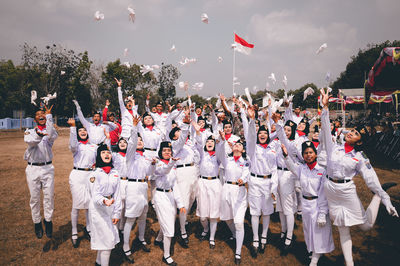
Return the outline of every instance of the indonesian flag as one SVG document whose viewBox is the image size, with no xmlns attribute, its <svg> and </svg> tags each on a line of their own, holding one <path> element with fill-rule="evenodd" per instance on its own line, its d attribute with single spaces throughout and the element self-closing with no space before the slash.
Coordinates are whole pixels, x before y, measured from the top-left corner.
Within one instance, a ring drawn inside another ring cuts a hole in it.
<svg viewBox="0 0 400 266">
<path fill-rule="evenodd" d="M 235 44 L 234 49 L 239 52 L 244 54 L 248 55 L 251 53 L 251 49 L 254 48 L 254 44 L 250 44 L 245 40 L 240 37 L 236 34 L 234 34 L 235 40 Z"/>
</svg>

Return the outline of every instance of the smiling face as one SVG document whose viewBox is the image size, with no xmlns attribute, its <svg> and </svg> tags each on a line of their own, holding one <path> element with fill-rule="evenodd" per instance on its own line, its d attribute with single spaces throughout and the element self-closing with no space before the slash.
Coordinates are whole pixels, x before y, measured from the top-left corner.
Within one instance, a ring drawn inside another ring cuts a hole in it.
<svg viewBox="0 0 400 266">
<path fill-rule="evenodd" d="M 202 109 L 200 108 L 196 108 L 195 112 L 197 115 L 201 115 L 202 113 Z"/>
<path fill-rule="evenodd" d="M 79 128 L 78 130 L 78 134 L 80 138 L 84 140 L 86 139 L 88 135 L 86 129 L 84 128 Z"/>
<path fill-rule="evenodd" d="M 93 119 L 92 117 L 94 123 L 97 124 L 100 122 L 101 118 L 100 114 L 97 113 L 93 115 Z"/>
<path fill-rule="evenodd" d="M 124 140 L 119 141 L 118 146 L 120 150 L 126 150 L 128 144 L 127 144 L 126 140 L 122 139 Z"/>
<path fill-rule="evenodd" d="M 198 124 L 200 127 L 200 128 L 204 128 L 205 126 L 205 121 L 204 120 L 200 120 L 199 119 Z"/>
<path fill-rule="evenodd" d="M 138 136 L 137 147 L 137 149 L 143 149 L 144 148 L 144 144 L 142 138 Z"/>
<path fill-rule="evenodd" d="M 232 148 L 232 152 L 235 154 L 239 153 L 243 153 L 244 149 L 243 145 L 240 143 L 235 143 Z"/>
<path fill-rule="evenodd" d="M 115 116 L 113 114 L 109 116 L 109 121 L 114 122 L 115 118 Z"/>
<path fill-rule="evenodd" d="M 289 126 L 284 126 L 284 130 L 287 137 L 287 138 L 291 138 L 290 137 L 292 133 L 292 128 Z"/>
<path fill-rule="evenodd" d="M 227 134 L 231 134 L 232 132 L 232 125 L 230 124 L 225 124 L 223 130 L 224 128 L 224 133 Z"/>
<path fill-rule="evenodd" d="M 165 147 L 164 147 L 162 151 L 162 155 L 163 159 L 168 160 L 170 159 L 172 155 L 172 151 L 171 148 Z"/>
<path fill-rule="evenodd" d="M 314 148 L 309 147 L 305 149 L 303 153 L 303 158 L 306 163 L 312 163 L 316 160 L 317 156 L 317 155 L 313 149 Z"/>
<path fill-rule="evenodd" d="M 111 162 L 112 156 L 111 151 L 107 150 L 103 150 L 102 152 L 101 150 L 100 156 L 102 160 L 105 164 L 107 164 Z"/>
<path fill-rule="evenodd" d="M 175 140 L 179 139 L 179 138 L 181 134 L 181 130 L 177 130 L 174 135 L 173 139 Z"/>
<path fill-rule="evenodd" d="M 145 116 L 143 119 L 143 121 L 145 126 L 149 126 L 153 125 L 154 121 L 152 117 L 148 115 L 149 116 Z"/>
<path fill-rule="evenodd" d="M 131 110 L 133 106 L 133 102 L 132 101 L 128 101 L 126 104 L 126 108 L 129 110 Z"/>
<path fill-rule="evenodd" d="M 319 140 L 319 132 L 315 132 L 312 137 L 312 140 L 315 141 Z"/>
<path fill-rule="evenodd" d="M 356 145 L 361 144 L 361 134 L 355 129 L 353 129 L 345 135 L 345 140 L 348 144 L 353 146 Z"/>
<path fill-rule="evenodd" d="M 206 145 L 204 146 L 206 146 L 206 150 L 209 151 L 213 151 L 215 146 L 215 141 L 210 139 L 206 141 Z"/>
<path fill-rule="evenodd" d="M 163 111 L 163 106 L 161 104 L 157 104 L 156 106 L 156 110 L 159 114 L 160 113 Z"/>
<path fill-rule="evenodd" d="M 297 130 L 302 131 L 306 128 L 306 124 L 304 122 L 300 122 L 297 127 Z"/>
<path fill-rule="evenodd" d="M 35 113 L 35 122 L 39 125 L 44 126 L 46 123 L 46 117 L 44 111 L 40 110 Z"/>
<path fill-rule="evenodd" d="M 267 141 L 268 140 L 268 136 L 269 136 L 267 131 L 260 131 L 258 135 L 258 139 L 261 144 L 265 144 Z"/>
<path fill-rule="evenodd" d="M 300 108 L 296 107 L 298 108 L 295 108 L 294 112 L 298 117 L 301 111 Z"/>
</svg>

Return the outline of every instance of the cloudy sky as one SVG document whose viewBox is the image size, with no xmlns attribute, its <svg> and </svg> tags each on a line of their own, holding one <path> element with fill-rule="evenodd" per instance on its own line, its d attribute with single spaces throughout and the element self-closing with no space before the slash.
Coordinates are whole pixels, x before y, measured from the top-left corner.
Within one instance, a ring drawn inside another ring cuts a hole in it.
<svg viewBox="0 0 400 266">
<path fill-rule="evenodd" d="M 255 46 L 251 55 L 236 54 L 236 74 L 241 84 L 235 90 L 242 95 L 244 87 L 266 88 L 267 76 L 274 71 L 278 82 L 269 89 L 276 90 L 284 86 L 281 81 L 286 74 L 288 81 L 288 89 L 296 89 L 309 82 L 313 82 L 320 86 L 324 86 L 326 73 L 330 71 L 333 81 L 343 71 L 351 56 L 357 53 L 360 48 L 365 48 L 367 44 L 399 39 L 398 26 L 398 14 L 400 7 L 398 0 L 304 0 L 300 1 L 250 0 L 108 0 L 0 0 L 0 59 L 11 59 L 19 63 L 21 56 L 20 46 L 25 42 L 43 48 L 47 45 L 55 43 L 76 51 L 88 51 L 90 57 L 97 64 L 105 64 L 118 58 L 138 64 L 158 64 L 162 62 L 177 65 L 182 56 L 197 59 L 197 63 L 179 68 L 182 74 L 180 79 L 191 83 L 204 82 L 204 87 L 200 94 L 204 96 L 211 96 L 220 91 L 228 95 L 232 95 L 232 73 L 233 53 L 230 47 L 235 32 Z M 128 20 L 127 6 L 132 6 L 137 14 L 135 24 Z M 94 13 L 98 10 L 105 14 L 105 19 L 101 21 L 94 21 Z M 322 43 L 328 43 L 328 48 L 318 56 L 314 53 Z M 201 23 L 201 13 L 207 13 L 209 17 L 209 24 Z M 176 47 L 176 52 L 168 51 L 174 43 Z M 125 48 L 129 48 L 129 54 L 125 57 L 123 53 Z M 217 59 L 220 56 L 224 59 L 220 64 Z"/>
</svg>

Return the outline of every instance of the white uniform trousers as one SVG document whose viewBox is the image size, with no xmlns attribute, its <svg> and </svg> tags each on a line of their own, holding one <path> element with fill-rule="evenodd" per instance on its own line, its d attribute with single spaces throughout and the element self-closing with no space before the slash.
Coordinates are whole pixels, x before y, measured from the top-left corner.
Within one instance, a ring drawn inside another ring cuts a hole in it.
<svg viewBox="0 0 400 266">
<path fill-rule="evenodd" d="M 278 194 L 276 198 L 276 212 L 282 212 L 286 215 L 293 214 L 297 212 L 297 200 L 295 190 L 295 182 L 291 172 L 290 171 L 278 170 Z"/>
<path fill-rule="evenodd" d="M 224 221 L 233 219 L 235 224 L 244 222 L 245 213 L 247 208 L 247 190 L 245 186 L 241 186 L 230 184 L 225 183 L 222 188 L 222 195 L 220 209 L 220 219 Z"/>
<path fill-rule="evenodd" d="M 27 165 L 26 172 L 27 181 L 30 192 L 30 204 L 33 222 L 37 223 L 41 222 L 40 205 L 41 189 L 43 189 L 43 201 L 44 217 L 46 221 L 51 221 L 52 219 L 54 208 L 54 166 L 52 164 L 40 166 Z"/>
<path fill-rule="evenodd" d="M 73 169 L 75 170 L 72 170 L 69 176 L 69 181 L 72 198 L 72 208 L 75 209 L 88 209 L 89 207 L 90 198 L 90 194 L 88 186 L 90 177 L 93 172 L 91 171 L 85 171 L 79 170 Z"/>
<path fill-rule="evenodd" d="M 148 209 L 148 193 L 147 195 L 148 187 L 148 182 L 128 182 L 126 188 L 125 211 L 125 217 L 131 218 L 135 218 L 141 216 L 144 212 L 147 213 Z"/>
<path fill-rule="evenodd" d="M 177 212 L 177 208 L 174 197 L 173 192 L 164 192 L 155 190 L 154 195 L 153 199 L 157 216 L 163 235 L 167 237 L 174 237 L 175 221 L 176 214 Z"/>
<path fill-rule="evenodd" d="M 216 219 L 220 217 L 220 205 L 222 186 L 220 181 L 218 178 L 211 180 L 204 179 L 200 177 L 198 181 L 197 207 L 196 214 L 197 216 L 207 218 L 214 218 Z"/>
<path fill-rule="evenodd" d="M 250 209 L 250 214 L 258 216 L 265 215 L 271 215 L 274 211 L 273 200 L 271 196 L 270 185 L 271 187 L 271 178 L 265 178 L 267 179 L 251 176 L 250 176 L 248 184 L 248 197 Z"/>
<path fill-rule="evenodd" d="M 177 168 L 177 177 L 176 181 L 181 195 L 181 199 L 184 206 L 189 213 L 189 208 L 193 203 L 196 197 L 197 192 L 198 172 L 198 168 L 194 166 L 190 166 L 188 167 L 183 167 Z"/>
</svg>

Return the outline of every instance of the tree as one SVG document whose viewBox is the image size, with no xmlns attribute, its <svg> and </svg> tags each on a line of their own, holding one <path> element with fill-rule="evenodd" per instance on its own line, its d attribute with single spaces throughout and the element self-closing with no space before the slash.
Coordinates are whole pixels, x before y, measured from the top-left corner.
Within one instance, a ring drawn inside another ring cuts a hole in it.
<svg viewBox="0 0 400 266">
<path fill-rule="evenodd" d="M 293 106 L 301 106 L 303 109 L 308 108 L 317 108 L 318 101 L 319 91 L 318 87 L 314 84 L 313 83 L 309 83 L 304 85 L 300 88 L 294 91 L 289 91 L 288 95 L 289 94 L 293 94 L 294 95 L 293 100 Z M 309 87 L 311 87 L 314 91 L 313 95 L 309 95 L 304 101 L 304 91 Z"/>
<path fill-rule="evenodd" d="M 176 87 L 175 89 L 176 80 L 179 78 L 180 74 L 179 70 L 174 66 L 170 64 L 166 65 L 165 66 L 162 62 L 162 65 L 157 79 L 159 88 L 158 89 L 158 93 L 164 102 L 165 101 L 174 98 L 176 94 Z"/>
</svg>

